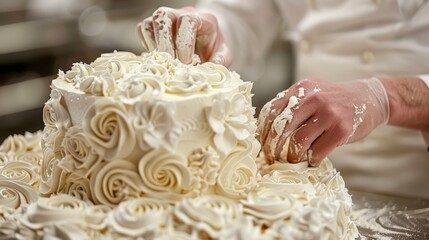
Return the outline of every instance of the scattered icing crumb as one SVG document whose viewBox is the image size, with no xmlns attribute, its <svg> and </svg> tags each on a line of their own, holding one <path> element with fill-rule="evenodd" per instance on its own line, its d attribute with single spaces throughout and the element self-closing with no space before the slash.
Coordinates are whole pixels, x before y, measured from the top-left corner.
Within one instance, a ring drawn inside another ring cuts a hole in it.
<svg viewBox="0 0 429 240">
<path fill-rule="evenodd" d="M 313 119 L 313 121 L 314 123 L 318 121 L 317 117 L 316 119 Z"/>
<path fill-rule="evenodd" d="M 302 87 L 301 86 L 298 90 L 298 97 L 300 97 L 300 98 L 305 96 L 305 92 L 304 94 L 305 89 Z"/>
<path fill-rule="evenodd" d="M 313 90 L 313 92 L 320 92 L 321 89 L 319 87 L 315 87 Z"/>
</svg>

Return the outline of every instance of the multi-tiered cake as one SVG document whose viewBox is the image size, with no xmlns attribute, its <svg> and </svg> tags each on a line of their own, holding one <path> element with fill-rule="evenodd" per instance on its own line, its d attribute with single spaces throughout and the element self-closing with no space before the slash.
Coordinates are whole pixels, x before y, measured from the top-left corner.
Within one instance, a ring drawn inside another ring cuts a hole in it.
<svg viewBox="0 0 429 240">
<path fill-rule="evenodd" d="M 189 65 L 183 64 L 166 53 L 154 52 L 139 56 L 126 52 L 116 52 L 103 55 L 90 64 L 76 63 L 67 73 L 61 72 L 51 85 L 51 97 L 45 106 L 43 117 L 45 125 L 43 133 L 11 136 L 0 147 L 0 235 L 35 238 L 42 236 L 79 239 L 107 238 L 204 239 L 343 239 L 356 237 L 356 228 L 351 219 L 351 199 L 341 177 L 327 160 L 318 168 L 308 168 L 307 163 L 266 165 L 256 160 L 260 147 L 255 138 L 254 110 L 251 103 L 251 84 L 240 79 L 239 75 L 222 66 L 211 63 L 200 64 L 197 58 Z M 41 149 L 36 143 L 41 139 Z"/>
</svg>

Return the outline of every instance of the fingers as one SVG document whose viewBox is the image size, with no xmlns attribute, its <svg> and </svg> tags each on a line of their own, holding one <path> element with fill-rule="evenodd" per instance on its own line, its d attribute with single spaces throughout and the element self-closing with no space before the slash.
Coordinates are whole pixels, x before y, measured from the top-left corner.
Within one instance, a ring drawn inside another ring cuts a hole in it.
<svg viewBox="0 0 429 240">
<path fill-rule="evenodd" d="M 308 151 L 308 157 L 309 165 L 314 167 L 319 166 L 323 159 L 327 157 L 329 153 L 331 153 L 336 147 L 341 146 L 344 142 L 346 138 L 342 135 L 337 133 L 343 131 L 340 126 L 337 125 L 330 129 L 326 131 L 319 137 L 314 141 Z"/>
<path fill-rule="evenodd" d="M 294 132 L 291 138 L 289 146 L 281 146 L 284 148 L 288 147 L 287 155 L 283 154 L 279 154 L 279 162 L 300 162 L 304 158 L 311 146 L 313 142 L 323 134 L 330 123 L 321 119 L 319 120 L 315 115 L 306 121 L 303 125 Z"/>
<path fill-rule="evenodd" d="M 177 18 L 177 10 L 172 9 L 170 8 L 162 7 L 156 10 L 152 16 L 152 21 L 154 32 L 154 36 L 157 47 L 159 51 L 168 52 L 170 55 L 175 56 L 175 50 L 176 52 L 174 41 Z"/>
<path fill-rule="evenodd" d="M 207 13 L 201 13 L 190 7 L 179 9 L 175 9 L 164 7 L 160 7 L 151 17 L 147 18 L 137 25 L 137 33 L 141 41 L 142 46 L 147 51 L 152 51 L 156 49 L 170 53 L 174 57 L 176 57 L 184 63 L 190 63 L 194 53 L 198 54 L 203 62 L 210 61 L 226 66 L 230 65 L 232 60 L 231 53 L 225 43 L 216 18 L 214 15 Z"/>
<path fill-rule="evenodd" d="M 156 44 L 153 26 L 152 19 L 151 17 L 145 19 L 140 23 L 138 24 L 136 29 L 141 43 L 146 52 L 152 51 L 156 48 Z"/>
<path fill-rule="evenodd" d="M 192 61 L 192 57 L 195 51 L 195 48 L 197 33 L 201 27 L 202 23 L 201 19 L 198 15 L 194 14 L 183 14 L 178 19 L 178 24 L 176 41 L 175 42 L 177 50 L 177 57 L 184 63 L 189 63 Z"/>
<path fill-rule="evenodd" d="M 311 104 L 305 102 L 300 103 L 294 107 L 293 106 L 290 100 L 287 107 L 277 116 L 272 123 L 270 131 L 265 142 L 265 148 L 263 148 L 265 154 L 270 161 L 276 161 L 287 162 L 288 158 L 288 152 L 300 153 L 305 148 L 301 143 L 297 143 L 293 137 L 288 145 L 288 142 L 290 137 L 295 135 L 300 129 L 307 127 L 307 122 L 314 114 L 315 110 Z M 295 162 L 300 160 L 294 158 Z"/>
</svg>

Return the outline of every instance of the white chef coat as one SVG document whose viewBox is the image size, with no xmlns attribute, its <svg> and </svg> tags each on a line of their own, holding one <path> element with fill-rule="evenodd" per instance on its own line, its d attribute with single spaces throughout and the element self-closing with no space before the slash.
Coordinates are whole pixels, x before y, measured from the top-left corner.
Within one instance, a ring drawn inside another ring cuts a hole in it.
<svg viewBox="0 0 429 240">
<path fill-rule="evenodd" d="M 281 37 L 294 43 L 296 56 L 296 80 L 313 77 L 338 82 L 380 76 L 416 76 L 429 74 L 429 2 L 421 0 L 313 0 L 306 1 L 295 0 L 216 0 L 200 2 L 199 8 L 217 15 L 220 27 L 224 33 L 228 45 L 233 53 L 234 67 L 238 68 L 262 57 L 276 37 Z M 329 157 L 345 179 L 347 186 L 352 189 L 406 196 L 429 198 L 429 152 L 420 132 L 416 130 L 383 125 L 377 128 L 366 138 L 358 142 L 337 148 Z"/>
</svg>

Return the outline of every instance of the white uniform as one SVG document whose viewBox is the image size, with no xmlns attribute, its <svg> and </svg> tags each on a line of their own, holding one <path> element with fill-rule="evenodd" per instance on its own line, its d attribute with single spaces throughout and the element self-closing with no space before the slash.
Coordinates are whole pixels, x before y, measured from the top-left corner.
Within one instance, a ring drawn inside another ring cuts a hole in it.
<svg viewBox="0 0 429 240">
<path fill-rule="evenodd" d="M 311 77 L 339 82 L 379 76 L 416 76 L 429 74 L 429 1 L 403 0 L 312 0 L 308 1 L 286 0 L 219 0 L 201 3 L 201 8 L 218 16 L 220 26 L 233 53 L 235 67 L 243 65 L 262 56 L 276 37 L 280 36 L 295 43 L 295 50 L 297 58 L 297 80 Z M 329 156 L 344 177 L 348 187 L 353 189 L 398 195 L 429 198 L 429 153 L 420 131 L 383 125 L 379 127 L 363 140 L 340 147 Z"/>
</svg>

